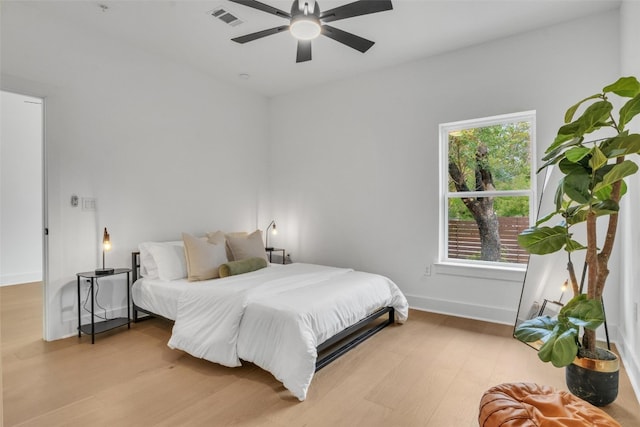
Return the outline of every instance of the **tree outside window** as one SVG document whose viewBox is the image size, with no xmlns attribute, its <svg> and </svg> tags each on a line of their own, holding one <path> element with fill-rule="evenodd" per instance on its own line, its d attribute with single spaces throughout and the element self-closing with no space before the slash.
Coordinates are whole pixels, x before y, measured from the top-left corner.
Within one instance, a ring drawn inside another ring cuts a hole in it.
<svg viewBox="0 0 640 427">
<path fill-rule="evenodd" d="M 534 173 L 532 158 L 535 136 L 535 112 L 526 112 L 440 125 L 441 162 L 442 218 L 441 261 L 494 265 L 505 264 L 527 264 L 528 254 L 517 244 L 517 235 L 531 224 L 529 218 L 534 218 Z"/>
</svg>

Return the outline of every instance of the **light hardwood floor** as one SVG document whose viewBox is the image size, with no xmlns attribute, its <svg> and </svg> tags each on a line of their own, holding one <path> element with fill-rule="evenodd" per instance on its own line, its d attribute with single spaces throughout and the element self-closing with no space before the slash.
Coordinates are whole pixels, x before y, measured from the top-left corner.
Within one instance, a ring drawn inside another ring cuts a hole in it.
<svg viewBox="0 0 640 427">
<path fill-rule="evenodd" d="M 299 402 L 270 374 L 251 364 L 238 368 L 226 368 L 167 348 L 171 325 L 157 318 L 97 336 L 94 346 L 85 335 L 47 343 L 41 339 L 42 306 L 41 284 L 0 287 L 4 426 L 224 426 L 427 426 L 440 427 L 477 426 L 478 403 L 485 389 L 504 382 L 535 382 L 564 389 L 564 371 L 539 362 L 535 352 L 511 337 L 512 327 L 411 310 L 407 324 L 387 328 L 315 375 L 305 402 Z M 604 409 L 626 427 L 640 426 L 640 407 L 623 369 L 618 400 Z"/>
</svg>

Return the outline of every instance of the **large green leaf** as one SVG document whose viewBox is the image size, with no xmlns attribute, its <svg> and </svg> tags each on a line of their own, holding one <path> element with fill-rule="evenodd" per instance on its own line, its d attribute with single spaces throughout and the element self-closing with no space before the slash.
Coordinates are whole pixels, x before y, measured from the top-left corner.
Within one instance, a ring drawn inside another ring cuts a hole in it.
<svg viewBox="0 0 640 427">
<path fill-rule="evenodd" d="M 583 173 L 587 173 L 591 172 L 587 169 L 588 165 L 588 159 L 580 159 L 583 161 L 573 162 L 569 160 L 565 158 L 561 160 L 558 164 L 559 169 L 566 175 L 576 172 L 578 174 Z"/>
<path fill-rule="evenodd" d="M 597 216 L 609 215 L 615 213 L 619 212 L 619 204 L 614 201 L 609 199 L 593 205 L 592 209 L 594 210 Z"/>
<path fill-rule="evenodd" d="M 546 153 L 549 153 L 568 141 L 572 141 L 575 137 L 575 136 L 579 131 L 580 127 L 580 123 L 577 121 L 562 126 L 558 131 L 558 133 L 552 144 L 547 148 Z"/>
<path fill-rule="evenodd" d="M 640 94 L 640 83 L 635 77 L 631 76 L 629 77 L 621 77 L 615 82 L 603 88 L 603 93 L 607 93 L 612 92 L 620 96 L 625 97 L 633 97 Z"/>
<path fill-rule="evenodd" d="M 587 249 L 587 247 L 576 241 L 571 239 L 569 239 L 566 244 L 565 249 L 568 252 L 573 252 L 579 250 L 583 250 Z"/>
<path fill-rule="evenodd" d="M 576 329 L 571 328 L 563 332 L 554 340 L 550 360 L 554 367 L 563 367 L 567 366 L 573 362 L 577 354 L 578 350 L 577 335 L 578 333 Z"/>
<path fill-rule="evenodd" d="M 640 153 L 640 134 L 628 134 L 624 132 L 613 138 L 609 139 L 601 143 L 600 147 L 603 153 L 609 158 L 614 158 L 636 153 Z"/>
<path fill-rule="evenodd" d="M 559 318 L 565 318 L 572 324 L 580 327 L 584 327 L 588 329 L 594 329 L 601 325 L 604 321 L 604 312 L 601 300 L 590 299 L 584 294 L 579 294 L 570 300 L 561 310 L 559 314 Z"/>
<path fill-rule="evenodd" d="M 605 123 L 613 109 L 613 105 L 607 101 L 599 101 L 589 106 L 577 120 L 578 124 L 578 130 L 573 135 L 577 137 L 592 132 L 597 129 L 607 125 Z"/>
<path fill-rule="evenodd" d="M 549 166 L 554 164 L 563 159 L 564 159 L 564 154 L 561 154 L 557 156 L 556 157 L 549 160 L 541 166 L 538 168 L 537 173 L 539 173 L 543 170 Z"/>
<path fill-rule="evenodd" d="M 601 98 L 603 96 L 600 94 L 595 94 L 593 95 L 588 97 L 580 101 L 574 105 L 569 108 L 565 114 L 565 115 L 564 119 L 565 123 L 570 123 L 573 119 L 574 114 L 581 104 L 589 100 L 597 98 Z"/>
<path fill-rule="evenodd" d="M 544 152 L 546 153 L 542 160 L 546 161 L 555 157 L 564 150 L 569 147 L 573 146 L 580 145 L 584 138 L 577 138 L 573 137 L 565 142 L 564 142 L 552 149 L 550 147 Z"/>
<path fill-rule="evenodd" d="M 558 183 L 555 194 L 554 195 L 554 201 L 556 209 L 557 212 L 561 211 L 564 198 L 564 178 L 561 178 Z"/>
<path fill-rule="evenodd" d="M 636 96 L 627 102 L 620 110 L 620 116 L 618 125 L 620 129 L 624 129 L 625 125 L 631 121 L 633 117 L 640 113 L 640 95 L 636 95 Z"/>
<path fill-rule="evenodd" d="M 601 182 L 597 183 L 593 190 L 597 191 L 606 186 L 612 185 L 614 183 L 624 178 L 637 172 L 638 167 L 632 160 L 626 160 L 621 163 L 614 165 L 609 172 L 605 174 Z"/>
<path fill-rule="evenodd" d="M 591 151 L 588 147 L 579 146 L 578 147 L 574 147 L 570 149 L 565 152 L 565 157 L 571 162 L 576 163 L 589 154 Z"/>
<path fill-rule="evenodd" d="M 598 169 L 607 164 L 608 159 L 600 149 L 597 145 L 591 151 L 591 157 L 589 161 L 589 165 L 594 171 Z"/>
<path fill-rule="evenodd" d="M 534 342 L 538 340 L 546 340 L 554 329 L 557 323 L 557 319 L 553 319 L 548 316 L 542 316 L 527 320 L 518 325 L 515 330 L 514 335 L 517 339 L 523 342 Z"/>
<path fill-rule="evenodd" d="M 599 201 L 591 206 L 593 209 L 603 211 L 601 212 L 597 212 L 598 215 L 608 214 L 619 211 L 619 205 L 611 199 L 613 187 L 612 185 L 601 186 L 597 185 L 597 190 L 593 192 L 594 199 Z M 624 180 L 620 180 L 620 199 L 627 193 L 627 186 Z"/>
<path fill-rule="evenodd" d="M 564 246 L 568 239 L 567 229 L 562 226 L 557 226 L 553 227 L 534 227 L 526 229 L 519 234 L 517 239 L 520 246 L 527 250 L 531 254 L 543 255 L 559 251 Z"/>
<path fill-rule="evenodd" d="M 550 213 L 545 216 L 538 219 L 535 224 L 537 226 L 548 221 L 556 215 L 559 213 L 554 211 Z"/>
<path fill-rule="evenodd" d="M 578 331 L 570 325 L 558 323 L 552 332 L 538 351 L 538 357 L 544 362 L 550 362 L 556 367 L 561 367 L 566 366 L 573 362 L 577 354 L 578 349 L 577 340 L 577 335 Z"/>
<path fill-rule="evenodd" d="M 588 210 L 583 209 L 576 212 L 571 216 L 567 218 L 567 224 L 572 225 L 579 224 L 577 223 L 585 222 L 587 218 Z"/>
<path fill-rule="evenodd" d="M 553 347 L 558 336 L 558 332 L 554 334 L 550 335 L 538 351 L 538 356 L 540 360 L 546 363 L 552 360 L 553 354 Z"/>
<path fill-rule="evenodd" d="M 612 190 L 612 185 L 602 187 L 598 188 L 598 190 L 593 193 L 596 199 L 605 202 L 610 201 Z M 625 180 L 621 181 L 620 193 L 620 197 L 624 196 L 627 192 L 627 186 Z M 606 209 L 612 209 L 609 205 Z"/>
<path fill-rule="evenodd" d="M 573 200 L 580 204 L 587 203 L 591 200 L 590 187 L 591 177 L 587 171 L 582 168 L 571 171 L 568 175 L 565 176 L 563 183 L 563 189 L 565 194 Z"/>
</svg>

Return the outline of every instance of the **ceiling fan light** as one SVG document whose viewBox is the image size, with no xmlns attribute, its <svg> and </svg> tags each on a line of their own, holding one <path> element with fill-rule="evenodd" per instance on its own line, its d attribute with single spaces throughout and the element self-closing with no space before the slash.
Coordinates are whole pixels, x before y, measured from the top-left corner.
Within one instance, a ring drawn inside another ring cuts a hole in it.
<svg viewBox="0 0 640 427">
<path fill-rule="evenodd" d="M 293 36 L 294 37 L 299 40 L 310 40 L 314 39 L 320 35 L 321 31 L 321 26 L 319 20 L 313 15 L 301 15 L 293 19 L 290 26 L 290 31 Z"/>
</svg>

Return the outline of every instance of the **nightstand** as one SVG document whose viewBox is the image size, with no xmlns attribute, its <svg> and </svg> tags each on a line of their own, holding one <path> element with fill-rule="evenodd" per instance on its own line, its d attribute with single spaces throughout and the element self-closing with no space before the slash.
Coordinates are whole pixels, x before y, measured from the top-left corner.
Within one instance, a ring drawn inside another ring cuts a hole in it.
<svg viewBox="0 0 640 427">
<path fill-rule="evenodd" d="M 106 274 L 97 274 L 93 271 L 77 273 L 78 320 L 78 338 L 83 334 L 91 335 L 91 343 L 94 344 L 95 340 L 95 335 L 119 327 L 127 325 L 130 330 L 130 274 L 132 270 L 128 268 L 116 268 L 112 273 Z M 121 317 L 95 322 L 95 311 L 94 307 L 95 301 L 95 285 L 98 279 L 116 276 L 126 273 L 127 313 L 127 317 Z M 83 325 L 81 322 L 82 308 L 80 287 L 81 283 L 81 279 L 86 279 L 90 282 L 91 304 L 91 322 Z"/>
<path fill-rule="evenodd" d="M 281 252 L 282 260 L 282 264 L 285 264 L 285 249 L 281 248 L 265 248 L 269 258 L 269 262 L 272 262 L 272 256 L 273 252 Z"/>
</svg>

